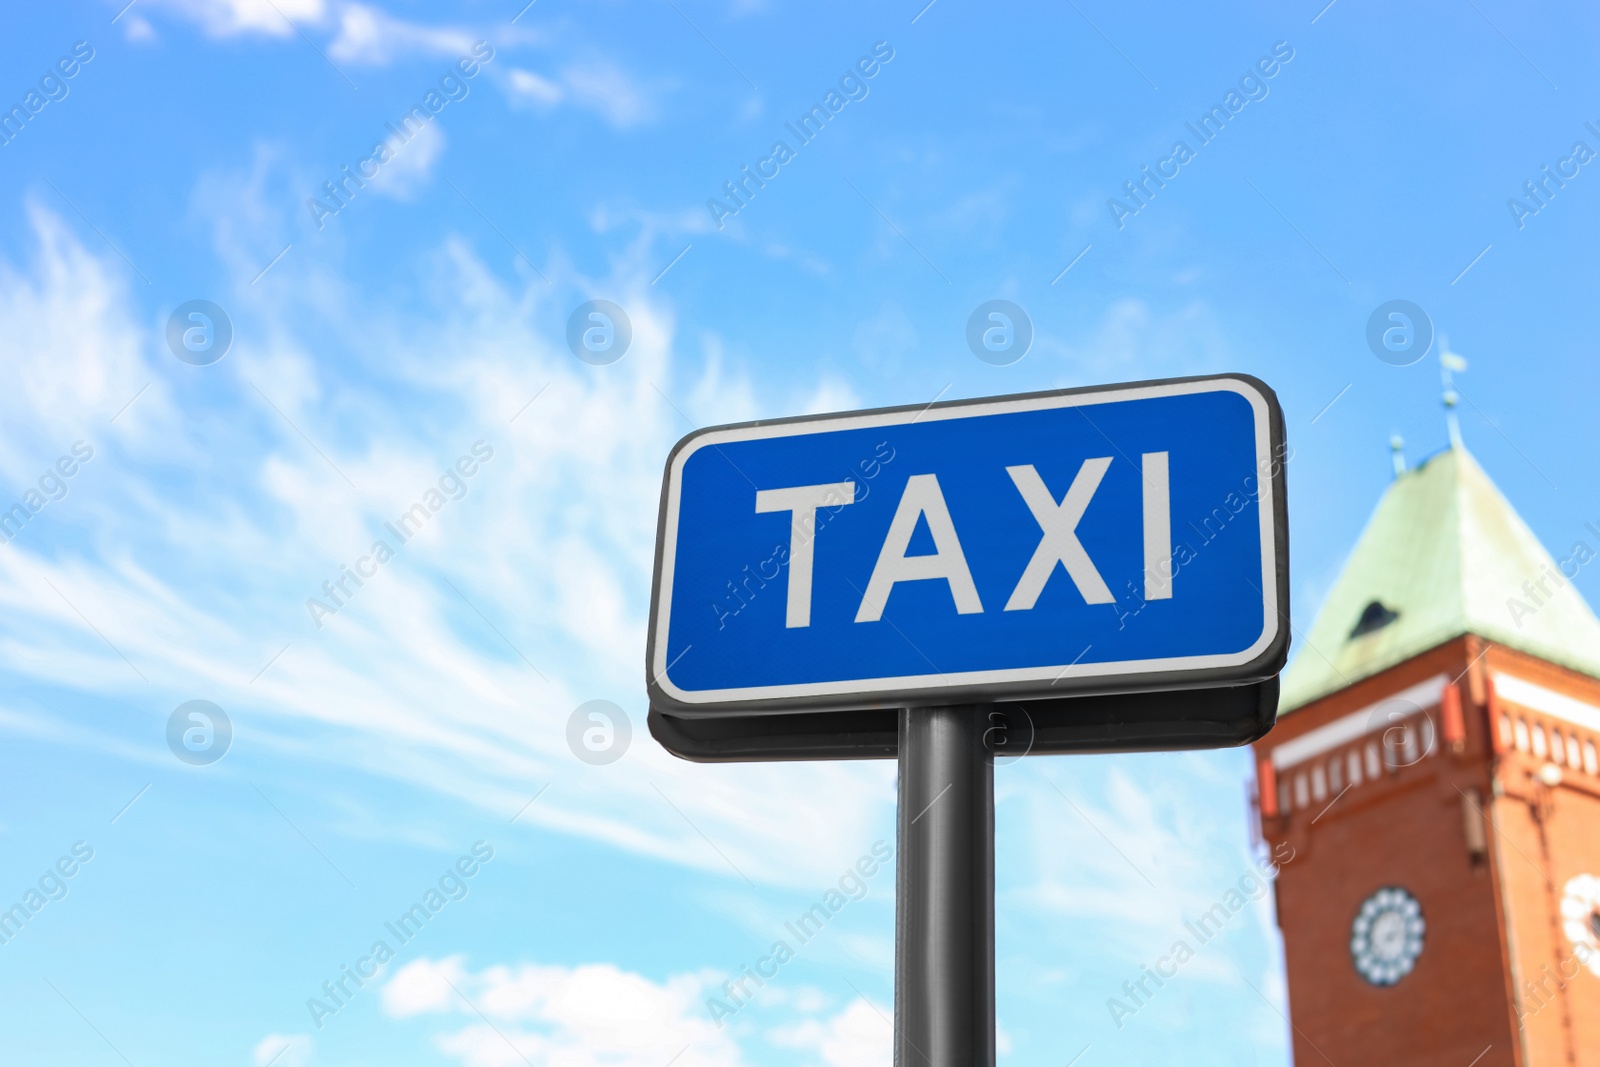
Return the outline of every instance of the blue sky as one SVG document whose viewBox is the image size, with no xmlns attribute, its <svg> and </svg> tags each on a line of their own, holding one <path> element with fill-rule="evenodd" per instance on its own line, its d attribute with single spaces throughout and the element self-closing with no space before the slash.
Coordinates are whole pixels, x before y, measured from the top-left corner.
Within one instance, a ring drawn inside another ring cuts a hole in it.
<svg viewBox="0 0 1600 1067">
<path fill-rule="evenodd" d="M 1392 367 L 1366 346 L 1367 318 L 1385 300 L 1414 300 L 1471 366 L 1460 382 L 1465 440 L 1547 545 L 1564 550 L 1600 512 L 1600 485 L 1587 435 L 1599 376 L 1590 324 L 1600 177 L 1572 146 L 1600 150 L 1594 11 L 1466 0 L 1397 11 L 1363 0 L 1206 8 L 1152 4 L 786 4 L 773 0 L 431 5 L 321 0 L 76 0 L 14 12 L 0 46 L 0 104 L 27 109 L 0 149 L 0 503 L 40 501 L 0 557 L 0 904 L 56 892 L 0 950 L 0 1042 L 18 1061 L 93 1064 L 840 1067 L 888 1061 L 894 871 L 885 868 L 748 1005 L 718 1027 L 705 1003 L 880 840 L 894 842 L 891 764 L 693 766 L 666 756 L 645 733 L 642 658 L 660 467 L 673 441 L 696 426 L 751 418 L 1227 370 L 1255 373 L 1278 390 L 1289 422 L 1294 616 L 1303 629 L 1388 478 L 1387 437 L 1400 432 L 1413 460 L 1444 445 L 1436 361 Z M 1243 752 L 1029 759 L 997 771 L 1000 1049 L 1004 1063 L 1286 1063 L 1285 994 L 1269 897 L 1254 903 L 1119 1030 L 1105 1003 L 1253 866 Z M 477 446 L 490 453 L 426 527 L 326 618 L 306 605 Z M 331 1015 L 307 1007 L 478 844 L 492 853 L 413 937 Z M 1008 367 L 975 359 L 963 336 L 971 310 L 993 298 L 1023 306 L 1036 332 L 1030 351 Z M 567 748 L 567 718 L 587 700 L 612 700 L 632 719 L 632 745 L 615 763 L 590 765 Z M 623 306 L 634 334 L 623 359 L 596 367 L 567 350 L 567 317 L 592 298 Z M 190 699 L 225 708 L 234 737 L 220 762 L 185 764 L 167 745 L 168 717 Z M 222 360 L 195 367 L 168 349 L 167 319 L 192 299 L 222 306 L 234 333 Z M 808 144 L 787 130 L 867 58 L 875 69 Z M 743 205 L 723 190 L 782 141 L 793 154 Z M 323 185 L 378 155 L 374 176 L 331 214 Z M 1242 104 L 1208 143 L 1187 129 L 1233 90 Z M 403 144 L 387 127 L 437 91 L 440 110 Z M 1148 166 L 1171 175 L 1140 205 L 1122 190 Z M 1522 192 L 1548 166 L 1571 175 L 1540 205 Z"/>
</svg>

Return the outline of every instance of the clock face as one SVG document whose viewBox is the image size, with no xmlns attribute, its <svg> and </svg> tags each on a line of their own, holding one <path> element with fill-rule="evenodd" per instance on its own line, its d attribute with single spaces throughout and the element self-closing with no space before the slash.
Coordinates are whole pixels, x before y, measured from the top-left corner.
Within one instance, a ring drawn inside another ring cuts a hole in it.
<svg viewBox="0 0 1600 1067">
<path fill-rule="evenodd" d="M 1392 986 L 1412 970 L 1423 949 L 1425 924 L 1418 901 L 1405 888 L 1389 887 L 1377 891 L 1364 901 L 1352 925 L 1351 938 L 1352 959 L 1358 972 L 1370 983 L 1379 986 Z M 1600 952 L 1596 952 L 1596 965 L 1600 965 Z"/>
<path fill-rule="evenodd" d="M 1580 874 L 1566 882 L 1560 907 L 1565 935 L 1572 946 L 1574 956 L 1596 975 L 1600 977 L 1600 878 L 1587 874 Z"/>
</svg>

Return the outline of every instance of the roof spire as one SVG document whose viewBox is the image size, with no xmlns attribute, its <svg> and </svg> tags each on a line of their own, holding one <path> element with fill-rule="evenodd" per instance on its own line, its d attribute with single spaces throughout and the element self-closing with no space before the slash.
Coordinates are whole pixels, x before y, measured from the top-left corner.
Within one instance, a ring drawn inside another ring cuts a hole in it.
<svg viewBox="0 0 1600 1067">
<path fill-rule="evenodd" d="M 1447 338 L 1441 333 L 1439 359 L 1443 392 L 1442 399 L 1446 412 L 1446 419 L 1451 449 L 1459 449 L 1463 447 L 1456 408 L 1460 398 L 1453 386 L 1452 372 L 1464 372 L 1468 369 L 1466 360 L 1458 354 L 1450 352 Z"/>
<path fill-rule="evenodd" d="M 1389 440 L 1394 474 L 1397 479 L 1406 473 L 1406 463 L 1403 451 L 1404 441 L 1400 435 L 1394 433 Z"/>
</svg>

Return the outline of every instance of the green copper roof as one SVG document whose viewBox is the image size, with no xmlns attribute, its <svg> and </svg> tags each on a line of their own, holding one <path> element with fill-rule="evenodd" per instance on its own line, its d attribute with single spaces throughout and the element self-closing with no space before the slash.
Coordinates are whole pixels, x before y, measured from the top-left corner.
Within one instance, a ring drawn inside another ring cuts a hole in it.
<svg viewBox="0 0 1600 1067">
<path fill-rule="evenodd" d="M 1459 446 L 1435 454 L 1418 467 L 1399 475 L 1383 496 L 1282 679 L 1281 715 L 1467 632 L 1600 678 L 1600 622 L 1548 553 L 1467 451 Z M 1596 557 L 1600 538 L 1584 530 L 1584 540 L 1561 553 L 1568 571 Z"/>
</svg>

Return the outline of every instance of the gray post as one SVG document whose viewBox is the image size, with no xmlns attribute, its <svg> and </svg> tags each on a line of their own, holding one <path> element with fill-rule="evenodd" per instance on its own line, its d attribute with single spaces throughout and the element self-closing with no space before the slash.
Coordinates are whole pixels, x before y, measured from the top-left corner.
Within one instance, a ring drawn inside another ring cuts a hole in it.
<svg viewBox="0 0 1600 1067">
<path fill-rule="evenodd" d="M 896 894 L 895 1067 L 993 1067 L 995 1060 L 993 760 L 987 741 L 990 705 L 901 709 L 899 725 L 899 769 L 897 887 Z"/>
</svg>

